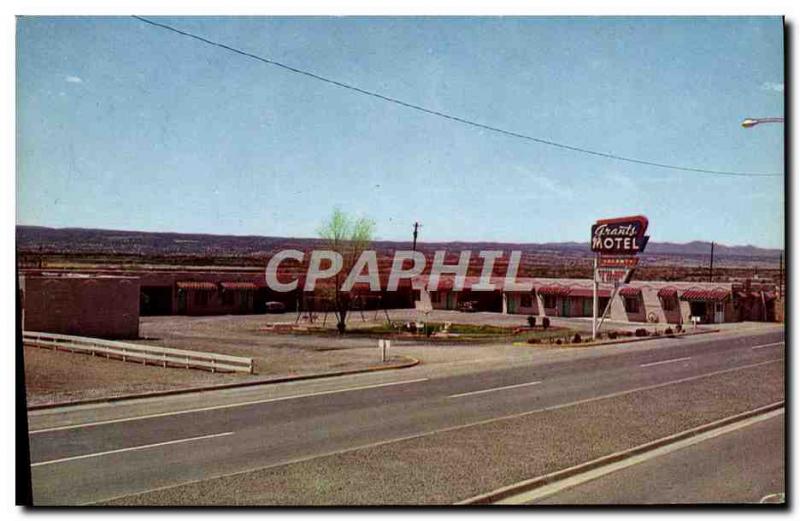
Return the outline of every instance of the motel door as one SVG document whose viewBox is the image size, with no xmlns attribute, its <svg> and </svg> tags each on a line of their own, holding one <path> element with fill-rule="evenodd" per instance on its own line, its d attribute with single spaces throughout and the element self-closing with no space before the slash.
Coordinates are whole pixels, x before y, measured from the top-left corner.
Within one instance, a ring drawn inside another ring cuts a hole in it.
<svg viewBox="0 0 800 521">
<path fill-rule="evenodd" d="M 184 290 L 179 290 L 178 293 L 178 311 L 177 309 L 178 314 L 186 314 L 186 306 L 187 308 L 186 300 L 187 302 L 186 293 L 188 293 Z"/>
<path fill-rule="evenodd" d="M 568 298 L 563 298 L 561 301 L 561 316 L 565 317 L 570 316 L 570 302 Z"/>
<path fill-rule="evenodd" d="M 515 295 L 508 295 L 507 298 L 507 313 L 512 314 L 516 313 L 517 309 L 517 299 Z"/>
<path fill-rule="evenodd" d="M 448 292 L 446 295 L 446 309 L 450 310 L 455 309 L 455 295 L 452 293 Z"/>
<path fill-rule="evenodd" d="M 724 302 L 716 302 L 715 304 L 714 323 L 724 323 Z"/>
</svg>

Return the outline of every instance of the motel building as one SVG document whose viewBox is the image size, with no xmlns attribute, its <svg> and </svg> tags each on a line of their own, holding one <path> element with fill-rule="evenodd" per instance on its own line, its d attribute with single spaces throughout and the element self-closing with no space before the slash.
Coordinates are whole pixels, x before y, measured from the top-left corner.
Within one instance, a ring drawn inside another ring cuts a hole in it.
<svg viewBox="0 0 800 521">
<path fill-rule="evenodd" d="M 691 323 L 691 317 L 700 317 L 700 323 L 718 323 L 744 321 L 775 321 L 776 288 L 772 283 L 754 280 L 745 280 L 738 282 L 695 282 L 633 281 L 620 287 L 615 295 L 613 284 L 600 284 L 598 290 L 599 314 L 611 303 L 607 319 L 626 322 L 677 324 Z M 531 287 L 530 291 L 520 291 L 516 288 L 506 288 L 504 277 L 492 277 L 491 282 L 496 288 L 491 291 L 474 291 L 471 287 L 479 283 L 479 277 L 466 277 L 462 289 L 455 288 L 455 275 L 441 275 L 436 291 L 428 291 L 428 276 L 416 277 L 412 283 L 417 301 L 428 302 L 433 309 L 458 310 L 463 302 L 472 302 L 474 310 L 547 317 L 592 317 L 593 289 L 591 279 L 567 279 L 517 278 L 516 285 L 526 284 Z"/>
<path fill-rule="evenodd" d="M 288 312 L 324 309 L 318 305 L 328 285 L 320 282 L 314 294 L 303 291 L 303 276 L 298 277 L 298 289 L 287 293 L 275 292 L 266 287 L 263 270 L 96 270 L 90 273 L 79 273 L 69 270 L 22 270 L 19 293 L 24 330 L 109 338 L 137 338 L 140 315 L 190 315 L 263 314 L 267 300 L 282 302 Z M 495 289 L 478 292 L 479 277 L 466 277 L 462 288 L 456 288 L 454 275 L 441 275 L 436 291 L 428 291 L 428 275 L 401 280 L 397 291 L 386 292 L 387 276 L 382 273 L 380 293 L 356 284 L 353 295 L 359 297 L 358 309 L 393 309 L 414 307 L 416 301 L 428 309 L 458 310 L 466 302 L 472 302 L 472 310 L 543 317 L 592 317 L 592 280 L 575 279 L 520 278 L 516 282 L 530 285 L 528 292 L 506 285 L 504 277 L 491 277 Z M 601 283 L 598 294 L 601 313 L 611 299 L 608 319 L 639 323 L 684 324 L 699 316 L 701 323 L 748 321 L 776 321 L 776 286 L 764 280 L 707 283 L 697 282 L 634 281 L 621 287 L 612 299 L 613 286 Z"/>
</svg>

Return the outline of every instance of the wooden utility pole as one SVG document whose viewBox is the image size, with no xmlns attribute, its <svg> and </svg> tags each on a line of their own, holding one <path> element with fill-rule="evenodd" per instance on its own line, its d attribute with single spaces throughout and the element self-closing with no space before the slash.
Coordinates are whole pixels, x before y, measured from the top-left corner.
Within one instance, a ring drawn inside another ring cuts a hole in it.
<svg viewBox="0 0 800 521">
<path fill-rule="evenodd" d="M 713 282 L 713 272 L 714 250 L 714 242 L 711 242 L 711 253 L 710 257 L 709 276 L 709 282 Z"/>
</svg>

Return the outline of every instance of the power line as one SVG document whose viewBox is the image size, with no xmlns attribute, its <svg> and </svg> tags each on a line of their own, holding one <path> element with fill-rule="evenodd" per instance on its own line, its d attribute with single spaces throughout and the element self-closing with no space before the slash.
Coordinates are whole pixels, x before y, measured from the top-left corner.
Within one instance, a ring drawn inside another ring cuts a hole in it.
<svg viewBox="0 0 800 521">
<path fill-rule="evenodd" d="M 176 28 L 166 24 L 161 23 L 136 15 L 131 16 L 137 20 L 202 42 L 240 55 L 333 85 L 425 113 L 497 133 L 558 148 L 609 159 L 673 170 L 705 174 L 747 177 L 779 177 L 783 175 L 778 173 L 759 173 L 724 171 L 679 166 L 637 159 L 583 148 L 538 138 L 473 121 L 427 108 L 395 98 L 325 77 L 238 49 Z"/>
</svg>

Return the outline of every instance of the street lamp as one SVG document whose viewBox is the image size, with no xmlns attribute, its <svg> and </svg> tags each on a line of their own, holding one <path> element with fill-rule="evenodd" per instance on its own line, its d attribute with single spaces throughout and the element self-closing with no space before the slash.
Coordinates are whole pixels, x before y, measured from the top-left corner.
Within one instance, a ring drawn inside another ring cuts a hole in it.
<svg viewBox="0 0 800 521">
<path fill-rule="evenodd" d="M 743 128 L 750 128 L 763 123 L 784 123 L 784 118 L 780 117 L 771 117 L 767 118 L 746 118 L 742 123 Z"/>
</svg>

